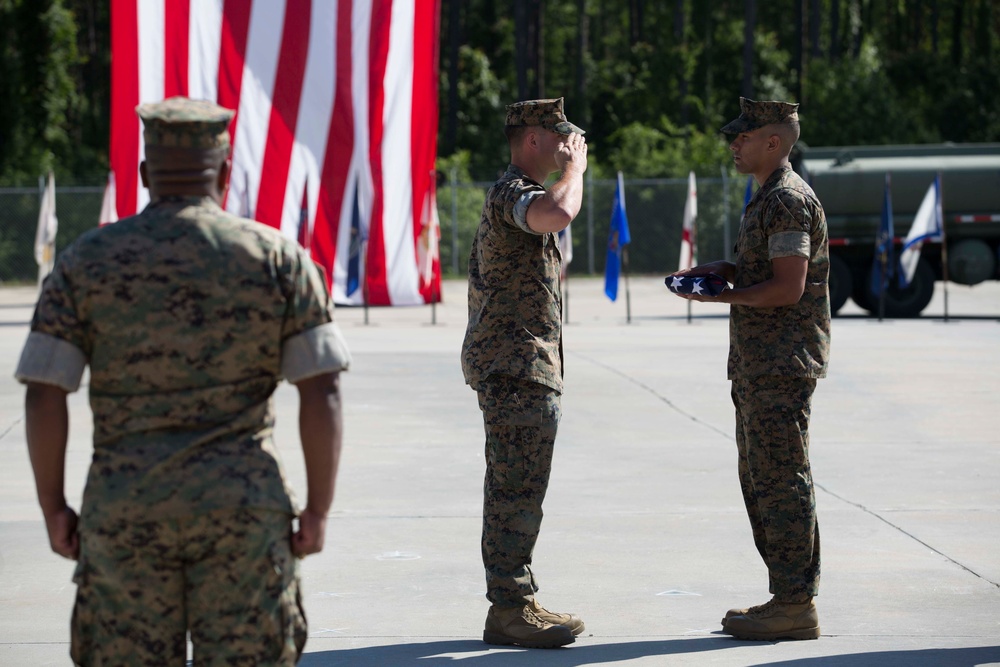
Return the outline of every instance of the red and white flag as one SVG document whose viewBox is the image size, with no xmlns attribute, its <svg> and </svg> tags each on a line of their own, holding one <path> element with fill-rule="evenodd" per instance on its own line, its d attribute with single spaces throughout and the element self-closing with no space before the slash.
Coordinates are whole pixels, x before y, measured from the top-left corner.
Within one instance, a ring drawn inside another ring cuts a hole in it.
<svg viewBox="0 0 1000 667">
<path fill-rule="evenodd" d="M 111 0 L 112 56 L 111 161 L 117 180 L 117 212 L 124 217 L 141 209 L 149 199 L 138 178 L 138 166 L 143 158 L 142 129 L 134 109 L 139 104 L 179 95 L 214 101 L 237 112 L 231 126 L 233 166 L 225 208 L 236 214 L 252 213 L 255 219 L 297 239 L 303 217 L 309 221 L 311 254 L 326 270 L 335 302 L 343 304 L 362 304 L 362 290 L 345 293 L 355 191 L 369 234 L 363 266 L 369 305 L 415 305 L 429 302 L 430 290 L 425 290 L 419 249 L 427 200 L 433 194 L 437 128 L 437 49 L 440 0 Z M 440 262 L 433 265 L 439 282 Z"/>
<path fill-rule="evenodd" d="M 431 187 L 428 191 L 422 219 L 422 228 L 418 244 L 418 264 L 420 268 L 420 289 L 426 303 L 434 303 L 441 302 L 440 266 L 440 223 L 437 205 L 435 188 Z M 431 178 L 435 180 L 436 172 L 432 172 Z"/>
<path fill-rule="evenodd" d="M 116 203 L 116 188 L 114 172 L 109 172 L 107 184 L 103 195 L 102 204 L 99 216 L 99 225 L 102 226 L 116 222 L 118 218 Z"/>
<path fill-rule="evenodd" d="M 695 224 L 697 216 L 697 189 L 695 175 L 691 170 L 688 180 L 688 191 L 683 214 L 683 228 L 678 270 L 687 269 L 697 265 L 696 248 L 696 231 Z"/>
</svg>

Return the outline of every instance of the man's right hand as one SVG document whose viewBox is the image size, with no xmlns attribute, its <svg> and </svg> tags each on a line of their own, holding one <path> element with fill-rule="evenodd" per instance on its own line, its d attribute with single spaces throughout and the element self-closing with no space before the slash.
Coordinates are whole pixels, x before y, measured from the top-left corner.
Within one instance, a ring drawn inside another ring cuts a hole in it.
<svg viewBox="0 0 1000 667">
<path fill-rule="evenodd" d="M 585 138 L 581 135 L 576 133 L 571 133 L 560 143 L 555 156 L 557 166 L 560 171 L 565 171 L 569 165 L 578 170 L 581 174 L 586 171 L 587 165 L 587 146 Z"/>
<path fill-rule="evenodd" d="M 722 277 L 729 282 L 732 283 L 735 277 L 735 265 L 731 262 L 720 260 L 687 269 L 679 270 L 668 275 L 667 277 L 676 276 L 706 276 L 713 273 Z"/>
</svg>

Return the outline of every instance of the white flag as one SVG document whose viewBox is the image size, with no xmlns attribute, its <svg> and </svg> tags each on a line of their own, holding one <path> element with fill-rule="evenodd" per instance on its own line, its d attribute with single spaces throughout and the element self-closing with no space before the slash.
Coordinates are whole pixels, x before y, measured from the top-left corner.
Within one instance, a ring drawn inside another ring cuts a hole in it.
<svg viewBox="0 0 1000 667">
<path fill-rule="evenodd" d="M 688 191 L 683 216 L 683 226 L 679 265 L 679 270 L 690 268 L 697 265 L 695 223 L 697 216 L 697 191 L 695 174 L 691 170 L 688 181 Z"/>
<path fill-rule="evenodd" d="M 39 267 L 39 285 L 51 271 L 55 261 L 55 247 L 58 224 L 56 212 L 54 173 L 50 172 L 48 176 L 48 180 L 42 196 L 34 249 L 36 262 Z"/>
<path fill-rule="evenodd" d="M 939 240 L 943 229 L 942 205 L 940 195 L 940 175 L 937 175 L 931 184 L 917 212 L 903 245 L 899 260 L 900 264 L 899 283 L 901 288 L 906 288 L 912 279 L 917 267 L 922 245 L 925 240 Z"/>
<path fill-rule="evenodd" d="M 118 218 L 116 206 L 116 190 L 114 172 L 109 172 L 107 184 L 104 193 L 99 218 L 99 225 L 102 226 L 116 222 Z"/>
<path fill-rule="evenodd" d="M 573 258 L 573 251 L 571 231 L 571 224 L 558 233 L 559 246 L 562 258 L 562 263 L 561 268 L 564 275 L 568 266 L 571 262 Z"/>
</svg>

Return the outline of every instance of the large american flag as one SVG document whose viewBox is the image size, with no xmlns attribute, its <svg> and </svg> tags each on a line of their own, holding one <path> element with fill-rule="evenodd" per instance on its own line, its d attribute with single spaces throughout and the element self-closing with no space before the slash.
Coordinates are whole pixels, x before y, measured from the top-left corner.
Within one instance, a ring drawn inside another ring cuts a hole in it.
<svg viewBox="0 0 1000 667">
<path fill-rule="evenodd" d="M 138 166 L 143 158 L 142 129 L 134 109 L 139 104 L 178 95 L 211 100 L 238 112 L 232 124 L 233 165 L 225 209 L 277 228 L 308 246 L 315 260 L 325 268 L 337 304 L 412 305 L 440 300 L 439 234 L 434 203 L 437 121 L 437 52 L 440 0 L 112 0 L 111 166 L 117 183 L 117 212 L 122 218 L 142 209 L 149 197 L 138 178 Z"/>
</svg>

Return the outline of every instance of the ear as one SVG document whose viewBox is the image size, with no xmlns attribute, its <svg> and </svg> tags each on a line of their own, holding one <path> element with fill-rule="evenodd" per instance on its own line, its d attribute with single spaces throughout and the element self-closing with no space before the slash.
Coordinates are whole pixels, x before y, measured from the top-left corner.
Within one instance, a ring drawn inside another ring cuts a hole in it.
<svg viewBox="0 0 1000 667">
<path fill-rule="evenodd" d="M 525 137 L 525 143 L 533 149 L 537 150 L 539 145 L 539 141 L 538 134 L 536 130 L 533 129 L 526 132 Z"/>
<path fill-rule="evenodd" d="M 147 173 L 146 161 L 144 160 L 140 163 L 139 168 L 140 176 L 142 185 L 148 189 L 149 185 Z"/>
</svg>

